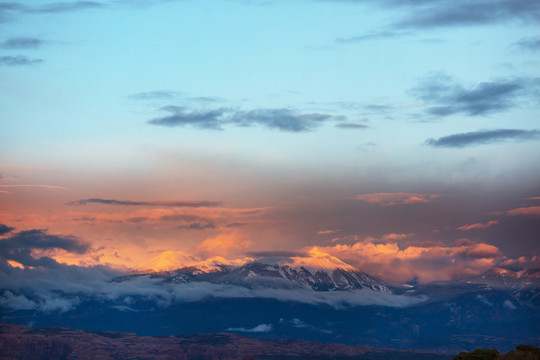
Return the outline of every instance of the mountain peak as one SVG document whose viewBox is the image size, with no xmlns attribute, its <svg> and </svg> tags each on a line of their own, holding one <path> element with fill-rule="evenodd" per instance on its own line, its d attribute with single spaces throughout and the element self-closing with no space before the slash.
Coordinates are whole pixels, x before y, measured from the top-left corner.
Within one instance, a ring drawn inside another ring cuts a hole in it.
<svg viewBox="0 0 540 360">
<path fill-rule="evenodd" d="M 313 247 L 307 252 L 306 256 L 295 256 L 281 262 L 279 265 L 285 265 L 294 268 L 303 268 L 311 272 L 324 271 L 332 271 L 337 269 L 341 269 L 347 271 L 360 271 L 352 265 L 346 263 L 334 256 L 324 251 L 318 247 Z"/>
<path fill-rule="evenodd" d="M 192 256 L 180 251 L 173 251 L 169 250 L 164 252 L 149 260 L 139 264 L 132 269 L 133 272 L 140 273 L 147 273 L 169 271 L 173 271 L 179 269 L 191 267 L 197 269 L 197 272 L 202 273 L 218 271 L 222 270 L 223 266 L 236 267 L 241 266 L 254 259 L 248 258 L 228 260 L 220 256 L 213 257 L 203 260 L 199 260 Z"/>
</svg>

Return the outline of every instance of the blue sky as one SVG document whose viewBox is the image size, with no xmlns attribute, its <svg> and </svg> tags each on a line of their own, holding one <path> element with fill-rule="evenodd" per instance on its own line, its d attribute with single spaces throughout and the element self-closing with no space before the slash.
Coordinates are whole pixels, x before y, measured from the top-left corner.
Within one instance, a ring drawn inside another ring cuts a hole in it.
<svg viewBox="0 0 540 360">
<path fill-rule="evenodd" d="M 501 262 L 525 254 L 536 257 L 539 228 L 536 197 L 540 196 L 540 127 L 538 123 L 540 100 L 540 5 L 532 1 L 510 0 L 358 1 L 233 1 L 26 1 L 0 3 L 0 168 L 3 202 L 0 221 L 19 230 L 37 228 L 77 236 L 107 250 L 106 261 L 132 265 L 145 259 L 141 251 L 190 250 L 202 241 L 230 230 L 224 225 L 197 231 L 173 224 L 123 226 L 80 224 L 68 202 L 91 198 L 140 201 L 189 200 L 223 200 L 228 208 L 268 208 L 256 226 L 237 230 L 251 239 L 249 250 L 296 249 L 311 245 L 351 244 L 359 239 L 378 238 L 390 233 L 411 234 L 415 244 L 450 246 L 462 238 L 453 232 L 445 234 L 438 226 L 448 220 L 448 228 L 487 222 L 513 209 L 532 207 L 524 218 L 510 217 L 498 221 L 501 231 L 477 233 L 469 241 L 496 246 L 502 252 L 492 260 Z M 433 219 L 420 204 L 399 204 L 395 214 L 380 213 L 377 221 L 361 222 L 370 209 L 350 205 L 351 199 L 366 194 L 437 194 Z M 322 219 L 343 233 L 339 240 L 316 237 Z M 42 187 L 7 187 L 15 185 L 50 185 L 70 189 L 62 192 Z M 126 256 L 118 261 L 111 254 L 125 243 Z M 407 220 L 402 229 L 384 222 L 401 217 Z M 109 213 L 113 210 L 102 204 L 90 212 Z M 426 221 L 434 222 L 430 232 L 423 228 Z M 310 207 L 321 208 L 320 213 L 310 215 Z"/>
</svg>

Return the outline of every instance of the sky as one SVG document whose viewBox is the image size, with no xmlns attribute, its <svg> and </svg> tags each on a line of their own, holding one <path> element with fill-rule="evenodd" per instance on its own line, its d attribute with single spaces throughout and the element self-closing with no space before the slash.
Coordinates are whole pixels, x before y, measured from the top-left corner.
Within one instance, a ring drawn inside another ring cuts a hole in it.
<svg viewBox="0 0 540 360">
<path fill-rule="evenodd" d="M 0 2 L 0 256 L 3 268 L 100 267 L 126 271 L 167 251 L 183 252 L 199 262 L 217 256 L 230 260 L 306 253 L 315 247 L 369 273 L 392 282 L 448 280 L 478 275 L 495 265 L 516 269 L 540 267 L 540 2 L 526 0 L 321 0 L 261 1 L 234 0 L 42 1 Z"/>
</svg>

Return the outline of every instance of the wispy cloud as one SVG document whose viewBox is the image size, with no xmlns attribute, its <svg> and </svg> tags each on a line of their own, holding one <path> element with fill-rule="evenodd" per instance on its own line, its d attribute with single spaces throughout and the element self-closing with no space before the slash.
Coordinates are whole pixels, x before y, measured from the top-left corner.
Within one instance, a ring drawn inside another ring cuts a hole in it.
<svg viewBox="0 0 540 360">
<path fill-rule="evenodd" d="M 16 55 L 18 56 L 1 56 L 0 59 L 0 66 L 17 66 L 34 65 L 42 63 L 44 61 L 41 59 L 29 58 L 25 56 L 21 55 Z"/>
<path fill-rule="evenodd" d="M 219 206 L 223 204 L 223 202 L 217 201 L 139 201 L 123 200 L 107 199 L 95 198 L 86 199 L 78 200 L 67 203 L 67 205 L 74 206 L 93 204 L 113 205 L 124 206 L 141 206 L 164 207 L 214 207 Z"/>
<path fill-rule="evenodd" d="M 491 220 L 485 223 L 476 223 L 462 226 L 457 228 L 457 230 L 467 231 L 472 230 L 484 230 L 490 227 L 499 223 L 499 221 L 495 220 Z"/>
<path fill-rule="evenodd" d="M 419 86 L 412 90 L 412 94 L 421 100 L 429 106 L 426 110 L 428 114 L 439 116 L 447 116 L 461 113 L 470 116 L 481 116 L 504 111 L 517 106 L 517 101 L 523 98 L 531 97 L 534 92 L 540 85 L 539 79 L 526 79 L 522 78 L 510 79 L 500 79 L 487 82 L 483 82 L 471 87 L 465 87 L 453 81 L 451 77 L 442 73 L 429 75 Z"/>
<path fill-rule="evenodd" d="M 530 51 L 535 52 L 540 51 L 540 36 L 535 37 L 523 38 L 516 42 L 511 45 L 514 47 L 516 47 L 521 50 Z"/>
<path fill-rule="evenodd" d="M 315 113 L 298 113 L 286 108 L 266 109 L 259 109 L 247 111 L 243 111 L 230 108 L 219 108 L 211 110 L 195 110 L 191 111 L 182 107 L 172 106 L 168 106 L 161 109 L 171 114 L 166 116 L 149 120 L 148 124 L 161 126 L 176 127 L 189 126 L 200 129 L 223 130 L 223 126 L 230 124 L 243 127 L 258 126 L 290 132 L 303 132 L 313 130 L 328 121 L 339 121 L 345 118 L 341 116 L 334 116 L 329 114 Z"/>
<path fill-rule="evenodd" d="M 179 94 L 178 92 L 166 90 L 159 90 L 155 91 L 141 92 L 130 95 L 129 98 L 135 100 L 157 100 L 155 99 L 164 100 L 169 100 L 174 98 L 178 96 Z"/>
<path fill-rule="evenodd" d="M 406 204 L 427 203 L 431 202 L 440 197 L 440 195 L 432 194 L 426 194 L 408 193 L 399 192 L 395 193 L 373 193 L 358 195 L 352 199 L 365 201 L 367 202 L 384 206 L 389 206 Z"/>
<path fill-rule="evenodd" d="M 510 210 L 505 213 L 508 215 L 525 215 L 540 216 L 540 206 L 533 206 L 529 207 L 523 207 Z"/>
<path fill-rule="evenodd" d="M 260 324 L 252 328 L 246 328 L 242 327 L 236 328 L 228 328 L 224 330 L 226 331 L 239 332 L 249 332 L 254 333 L 269 332 L 273 330 L 272 325 L 270 324 Z"/>
<path fill-rule="evenodd" d="M 322 235 L 328 234 L 332 234 L 336 233 L 340 231 L 339 229 L 333 229 L 329 230 L 323 230 L 317 231 L 317 234 Z"/>
<path fill-rule="evenodd" d="M 93 9 L 99 9 L 107 7 L 103 2 L 85 1 L 76 1 L 74 2 L 57 2 L 44 4 L 44 5 L 27 8 L 26 11 L 30 12 L 41 13 L 60 13 Z"/>
<path fill-rule="evenodd" d="M 368 126 L 364 124 L 350 123 L 340 123 L 335 126 L 342 129 L 363 130 L 368 128 Z"/>
<path fill-rule="evenodd" d="M 4 185 L 0 185 L 0 188 L 37 188 L 54 189 L 65 190 L 69 190 L 68 188 L 61 186 L 52 185 L 38 184 L 6 184 Z"/>
<path fill-rule="evenodd" d="M 412 32 L 408 32 L 391 30 L 386 30 L 384 31 L 376 31 L 361 35 L 348 37 L 339 37 L 335 39 L 335 43 L 344 44 L 356 43 L 375 40 L 390 39 L 398 38 L 412 34 Z"/>
<path fill-rule="evenodd" d="M 540 138 L 540 130 L 500 129 L 495 130 L 483 130 L 472 132 L 455 134 L 439 138 L 440 139 L 428 139 L 426 142 L 427 145 L 435 147 L 450 147 L 463 148 L 463 147 L 507 141 L 511 140 L 516 141 L 523 141 L 532 140 Z"/>
<path fill-rule="evenodd" d="M 44 44 L 46 44 L 44 40 L 36 38 L 22 37 L 18 37 L 16 38 L 11 38 L 6 40 L 0 44 L 0 48 L 7 49 L 34 49 L 38 48 Z"/>
</svg>

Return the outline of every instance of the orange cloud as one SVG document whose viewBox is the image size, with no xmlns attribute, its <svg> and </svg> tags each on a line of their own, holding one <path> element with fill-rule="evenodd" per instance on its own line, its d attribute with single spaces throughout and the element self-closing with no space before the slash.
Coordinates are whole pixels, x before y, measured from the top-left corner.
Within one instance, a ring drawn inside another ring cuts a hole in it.
<svg viewBox="0 0 540 360">
<path fill-rule="evenodd" d="M 317 232 L 317 234 L 321 235 L 328 234 L 332 234 L 336 233 L 340 231 L 340 229 L 336 229 L 332 230 L 322 230 Z"/>
<path fill-rule="evenodd" d="M 242 252 L 254 243 L 249 239 L 247 235 L 235 232 L 221 234 L 215 237 L 208 238 L 195 248 L 195 252 L 200 256 L 204 258 L 208 258 L 214 256 L 225 256 L 231 253 L 237 253 Z"/>
<path fill-rule="evenodd" d="M 358 195 L 353 199 L 365 201 L 371 203 L 378 204 L 382 206 L 390 206 L 404 204 L 427 203 L 431 202 L 441 196 L 434 194 L 424 194 L 408 193 L 399 192 L 395 193 L 374 193 Z"/>
<path fill-rule="evenodd" d="M 387 234 L 386 234 L 381 237 L 381 240 L 402 240 L 414 234 L 391 233 Z"/>
<path fill-rule="evenodd" d="M 483 243 L 463 242 L 459 245 L 449 246 L 439 245 L 427 246 L 418 245 L 400 248 L 396 242 L 383 243 L 363 242 L 358 242 L 352 245 L 337 245 L 320 248 L 324 251 L 370 274 L 374 274 L 390 281 L 399 282 L 417 279 L 421 282 L 426 282 L 438 280 L 449 280 L 466 276 L 477 275 L 496 265 L 496 261 L 504 257 L 497 247 Z"/>
<path fill-rule="evenodd" d="M 520 215 L 527 215 L 540 216 L 540 206 L 533 206 L 531 207 L 525 207 L 513 209 L 506 212 L 507 215 L 513 215 L 511 216 Z"/>
<path fill-rule="evenodd" d="M 464 225 L 460 227 L 457 228 L 457 230 L 467 231 L 470 230 L 483 230 L 488 228 L 499 223 L 497 220 L 491 220 L 486 223 L 476 223 L 468 225 Z"/>
</svg>

